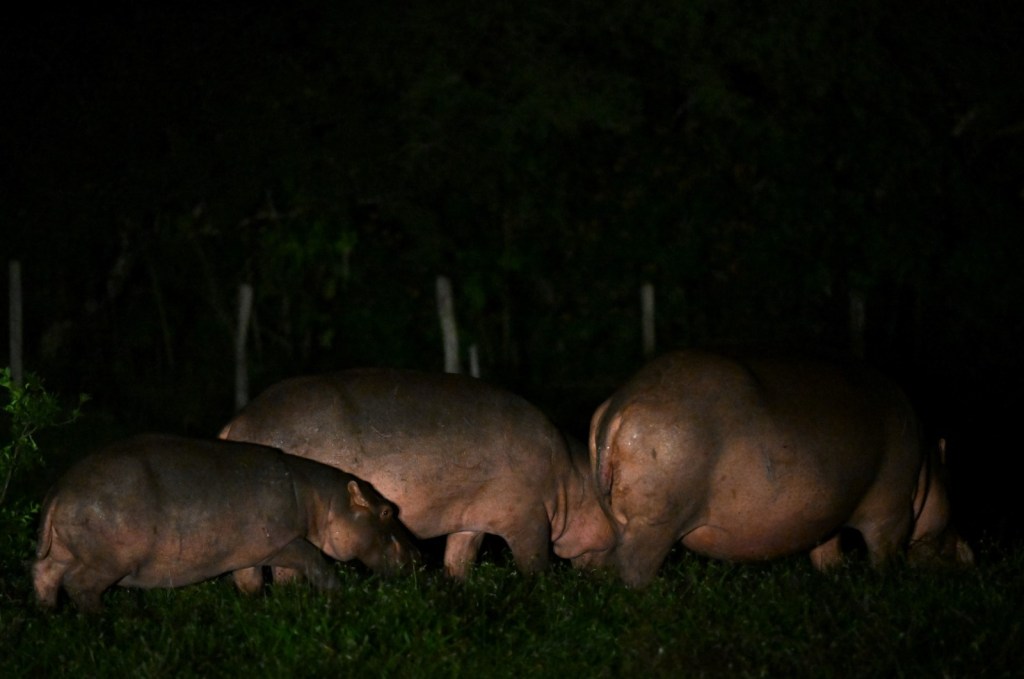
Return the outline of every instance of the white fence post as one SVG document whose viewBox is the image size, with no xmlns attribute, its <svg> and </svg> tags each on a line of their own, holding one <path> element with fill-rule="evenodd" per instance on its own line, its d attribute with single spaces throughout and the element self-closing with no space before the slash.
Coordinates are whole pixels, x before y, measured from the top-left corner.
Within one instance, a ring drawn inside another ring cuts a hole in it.
<svg viewBox="0 0 1024 679">
<path fill-rule="evenodd" d="M 235 404 L 236 410 L 240 410 L 248 401 L 248 377 L 246 351 L 248 329 L 250 321 L 253 299 L 253 290 L 251 285 L 241 284 L 239 288 L 238 303 L 238 323 L 235 338 Z"/>
<path fill-rule="evenodd" d="M 655 348 L 655 293 L 653 284 L 647 282 L 641 288 L 642 333 L 643 353 L 646 358 L 650 357 L 654 354 Z"/>
<path fill-rule="evenodd" d="M 458 345 L 458 334 L 454 311 L 454 303 L 451 282 L 446 276 L 438 276 L 436 280 L 436 291 L 438 311 L 443 338 L 444 350 L 444 360 L 445 372 L 452 373 L 461 373 Z"/>
</svg>

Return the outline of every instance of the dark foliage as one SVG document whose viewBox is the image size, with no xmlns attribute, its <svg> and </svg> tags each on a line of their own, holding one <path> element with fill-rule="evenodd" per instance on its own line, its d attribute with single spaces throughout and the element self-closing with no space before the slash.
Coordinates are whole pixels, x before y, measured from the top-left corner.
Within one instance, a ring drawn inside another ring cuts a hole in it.
<svg viewBox="0 0 1024 679">
<path fill-rule="evenodd" d="M 659 346 L 753 343 L 845 353 L 850 292 L 865 295 L 867 356 L 906 384 L 935 433 L 948 437 L 951 463 L 966 492 L 977 493 L 975 524 L 1013 532 L 1012 509 L 994 500 L 1013 490 L 1006 470 L 1020 398 L 1023 279 L 1017 262 L 1024 211 L 1023 13 L 1012 3 L 689 2 L 595 3 L 294 3 L 271 10 L 221 6 L 35 9 L 0 27 L 0 79 L 6 94 L 0 135 L 1 257 L 23 261 L 29 366 L 60 392 L 94 394 L 97 407 L 141 428 L 211 433 L 231 414 L 232 344 L 237 284 L 252 283 L 257 293 L 251 361 L 255 390 L 289 374 L 365 363 L 440 369 L 440 335 L 434 311 L 433 277 L 452 276 L 463 342 L 480 346 L 485 376 L 532 397 L 566 427 L 582 433 L 591 410 L 640 363 L 638 287 L 647 280 L 657 285 Z"/>
</svg>

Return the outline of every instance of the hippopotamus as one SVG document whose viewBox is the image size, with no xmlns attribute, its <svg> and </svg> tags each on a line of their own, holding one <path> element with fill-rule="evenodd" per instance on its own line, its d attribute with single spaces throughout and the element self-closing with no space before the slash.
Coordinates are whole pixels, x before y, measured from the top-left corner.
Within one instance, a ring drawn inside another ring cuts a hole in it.
<svg viewBox="0 0 1024 679">
<path fill-rule="evenodd" d="M 915 413 L 901 389 L 867 367 L 805 359 L 740 359 L 695 350 L 669 353 L 650 362 L 596 410 L 591 421 L 589 449 L 600 501 L 612 520 L 618 543 L 609 559 L 627 584 L 640 587 L 650 581 L 676 541 L 696 553 L 719 559 L 738 561 L 765 560 L 808 550 L 814 566 L 823 570 L 843 560 L 842 532 L 859 531 L 872 564 L 881 565 L 901 553 L 936 556 L 968 564 L 973 558 L 969 547 L 950 526 L 949 501 L 942 460 L 937 450 L 924 450 Z"/>
<path fill-rule="evenodd" d="M 338 470 L 264 446 L 212 440 L 198 440 L 162 435 L 146 435 L 111 444 L 79 461 L 58 480 L 44 502 L 33 576 L 37 600 L 43 607 L 54 608 L 62 585 L 78 608 L 88 612 L 101 609 L 101 594 L 112 585 L 146 588 L 184 586 L 231 571 L 240 590 L 251 593 L 262 586 L 261 566 L 280 566 L 299 570 L 319 589 L 337 588 L 339 582 L 320 552 L 342 561 L 357 558 L 373 569 L 390 572 L 414 563 L 418 552 L 412 540 L 396 518 L 395 507 L 364 481 Z"/>
<path fill-rule="evenodd" d="M 510 549 L 517 567 L 524 572 L 538 571 L 549 564 L 549 550 L 581 567 L 614 544 L 613 530 L 595 495 L 586 447 L 571 452 L 562 433 L 535 407 L 519 396 L 467 376 L 406 370 L 366 368 L 290 379 L 267 388 L 222 429 L 221 438 L 266 444 L 349 471 L 365 479 L 398 506 L 403 522 L 418 539 L 447 536 L 443 564 L 448 575 L 463 579 L 472 567 L 485 533 L 502 537 Z"/>
</svg>

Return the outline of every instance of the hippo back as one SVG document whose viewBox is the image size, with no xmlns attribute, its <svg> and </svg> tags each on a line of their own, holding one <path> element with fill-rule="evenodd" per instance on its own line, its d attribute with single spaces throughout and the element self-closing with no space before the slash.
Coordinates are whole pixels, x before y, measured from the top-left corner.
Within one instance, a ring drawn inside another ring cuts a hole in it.
<svg viewBox="0 0 1024 679">
<path fill-rule="evenodd" d="M 221 437 L 263 443 L 333 466 L 363 478 L 399 507 L 402 520 L 418 537 L 429 537 L 463 529 L 472 506 L 499 497 L 511 506 L 534 501 L 539 493 L 547 493 L 553 477 L 569 464 L 563 437 L 541 412 L 518 396 L 465 376 L 384 369 L 355 369 L 325 375 L 294 378 L 272 386 L 246 406 L 222 431 Z"/>
</svg>

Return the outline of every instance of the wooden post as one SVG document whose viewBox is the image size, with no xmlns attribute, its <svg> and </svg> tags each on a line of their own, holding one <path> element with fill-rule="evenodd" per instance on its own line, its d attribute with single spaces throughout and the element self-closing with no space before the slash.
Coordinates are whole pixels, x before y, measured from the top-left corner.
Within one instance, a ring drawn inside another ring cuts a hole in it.
<svg viewBox="0 0 1024 679">
<path fill-rule="evenodd" d="M 446 276 L 438 276 L 436 282 L 436 291 L 438 311 L 443 338 L 444 350 L 444 360 L 445 372 L 452 373 L 461 373 L 458 345 L 458 334 L 454 311 L 454 303 L 451 282 Z"/>
<path fill-rule="evenodd" d="M 472 377 L 479 379 L 480 377 L 479 353 L 478 349 L 478 345 L 474 343 L 469 348 L 469 370 Z"/>
<path fill-rule="evenodd" d="M 866 307 L 864 292 L 854 289 L 849 292 L 849 324 L 851 353 L 857 358 L 861 359 L 865 358 L 866 344 L 865 339 Z"/>
<path fill-rule="evenodd" d="M 239 286 L 238 303 L 238 323 L 235 338 L 235 404 L 236 410 L 240 410 L 248 401 L 248 379 L 246 350 L 248 329 L 250 321 L 253 299 L 253 288 L 246 283 Z"/>
<path fill-rule="evenodd" d="M 641 288 L 642 333 L 643 353 L 645 358 L 649 358 L 654 354 L 655 348 L 655 296 L 653 284 L 647 282 Z"/>
<path fill-rule="evenodd" d="M 12 259 L 9 263 L 9 335 L 10 357 L 10 372 L 12 383 L 17 386 L 21 386 L 23 382 L 23 324 L 20 261 Z"/>
</svg>

